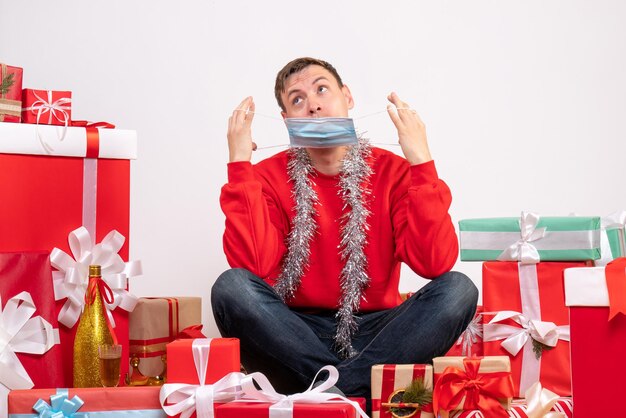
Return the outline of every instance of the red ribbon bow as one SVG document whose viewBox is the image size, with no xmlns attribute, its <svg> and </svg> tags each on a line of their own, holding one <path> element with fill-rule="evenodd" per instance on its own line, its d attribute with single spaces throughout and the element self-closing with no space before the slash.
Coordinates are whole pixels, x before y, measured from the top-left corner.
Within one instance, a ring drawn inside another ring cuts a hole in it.
<svg viewBox="0 0 626 418">
<path fill-rule="evenodd" d="M 465 358 L 463 360 L 465 371 L 455 367 L 447 367 L 436 383 L 433 395 L 433 403 L 434 411 L 455 409 L 465 397 L 463 410 L 473 410 L 478 409 L 492 417 L 508 417 L 509 415 L 497 399 L 502 398 L 511 398 L 514 394 L 514 387 L 510 372 L 501 372 L 479 373 L 481 358 Z"/>
<path fill-rule="evenodd" d="M 101 278 L 90 278 L 88 286 L 85 295 L 85 304 L 91 305 L 95 302 L 97 295 L 97 290 L 99 290 L 102 300 L 102 305 L 103 313 L 105 316 L 105 320 L 112 337 L 114 345 L 118 344 L 117 338 L 114 330 L 109 318 L 107 310 L 103 303 L 111 304 L 114 300 L 114 296 L 112 291 L 108 284 Z"/>
<path fill-rule="evenodd" d="M 626 257 L 620 257 L 607 264 L 605 268 L 605 273 L 607 286 L 609 297 L 609 320 L 613 319 L 618 313 L 626 315 Z"/>
<path fill-rule="evenodd" d="M 202 332 L 203 324 L 198 324 L 196 325 L 192 325 L 187 327 L 178 333 L 175 339 L 188 339 L 207 338 Z"/>
</svg>

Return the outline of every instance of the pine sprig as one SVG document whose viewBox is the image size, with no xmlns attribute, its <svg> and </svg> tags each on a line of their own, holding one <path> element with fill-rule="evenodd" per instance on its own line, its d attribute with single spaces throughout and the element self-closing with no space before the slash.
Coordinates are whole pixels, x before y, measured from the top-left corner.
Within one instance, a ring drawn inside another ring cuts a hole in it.
<svg viewBox="0 0 626 418">
<path fill-rule="evenodd" d="M 410 385 L 405 389 L 402 400 L 403 403 L 416 403 L 423 406 L 432 402 L 432 391 L 426 388 L 424 382 L 423 378 L 419 378 L 412 381 Z"/>
<path fill-rule="evenodd" d="M 536 359 L 540 359 L 544 351 L 548 351 L 553 349 L 554 347 L 546 345 L 534 339 L 532 339 L 533 351 L 535 355 Z"/>
<path fill-rule="evenodd" d="M 14 74 L 8 74 L 2 81 L 0 84 L 0 94 L 6 94 L 13 85 L 15 81 L 14 78 Z"/>
</svg>

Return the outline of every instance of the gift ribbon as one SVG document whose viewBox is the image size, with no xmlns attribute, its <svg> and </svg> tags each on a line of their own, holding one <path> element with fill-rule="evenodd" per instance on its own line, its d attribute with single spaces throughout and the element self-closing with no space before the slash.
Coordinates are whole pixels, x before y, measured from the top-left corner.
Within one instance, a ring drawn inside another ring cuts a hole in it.
<svg viewBox="0 0 626 418">
<path fill-rule="evenodd" d="M 433 401 L 434 411 L 456 409 L 464 398 L 463 409 L 470 410 L 478 409 L 483 412 L 489 413 L 488 417 L 508 417 L 508 413 L 500 403 L 498 398 L 509 398 L 513 396 L 514 390 L 510 372 L 497 372 L 479 373 L 481 358 L 463 358 L 464 370 L 454 367 L 446 367 L 436 383 L 433 395 Z"/>
<path fill-rule="evenodd" d="M 72 121 L 71 124 L 72 127 L 82 127 L 86 129 L 86 158 L 95 159 L 99 157 L 99 128 L 108 129 L 112 129 L 116 126 L 110 123 L 102 121 L 98 122 L 91 122 L 84 120 L 79 120 L 77 121 Z"/>
<path fill-rule="evenodd" d="M 516 242 L 504 250 L 497 259 L 500 261 L 512 261 L 517 260 L 525 264 L 537 263 L 541 260 L 537 249 L 531 242 L 539 240 L 546 235 L 546 227 L 536 228 L 540 218 L 540 215 L 530 212 L 522 212 L 520 222 L 520 232 L 521 238 Z"/>
<path fill-rule="evenodd" d="M 520 380 L 520 393 L 521 395 L 535 382 L 540 380 L 541 359 L 536 357 L 533 351 L 532 338 L 546 345 L 553 347 L 561 340 L 569 341 L 570 336 L 569 325 L 557 326 L 553 323 L 541 321 L 539 289 L 536 264 L 526 264 L 518 263 L 519 282 L 522 312 L 506 311 L 499 312 L 490 322 L 484 326 L 484 341 L 494 341 L 504 339 L 502 346 L 515 357 L 523 347 L 523 356 Z M 507 319 L 512 319 L 522 327 L 518 327 L 495 323 Z"/>
<path fill-rule="evenodd" d="M 42 146 L 47 153 L 51 153 L 55 150 L 49 143 L 45 141 L 38 128 L 42 117 L 46 114 L 48 114 L 48 125 L 52 124 L 53 118 L 62 123 L 63 127 L 62 133 L 59 137 L 59 141 L 63 141 L 66 135 L 68 125 L 70 121 L 70 117 L 67 110 L 71 110 L 71 98 L 62 97 L 54 102 L 52 96 L 54 91 L 46 91 L 47 95 L 47 98 L 42 98 L 35 90 L 31 90 L 36 99 L 31 106 L 22 109 L 23 112 L 31 112 L 36 115 L 37 135 Z"/>
<path fill-rule="evenodd" d="M 115 230 L 106 235 L 100 244 L 94 245 L 90 234 L 85 227 L 80 227 L 69 234 L 68 240 L 73 257 L 55 247 L 50 254 L 51 265 L 58 270 L 53 272 L 55 300 L 67 299 L 59 314 L 58 321 L 71 329 L 77 321 L 85 303 L 85 296 L 89 283 L 89 265 L 101 265 L 102 279 L 110 289 L 113 295 L 112 302 L 103 301 L 110 322 L 114 328 L 115 323 L 111 312 L 118 307 L 129 312 L 133 310 L 137 302 L 138 298 L 127 291 L 128 278 L 142 274 L 141 261 L 124 262 L 118 253 L 124 244 L 125 238 Z"/>
<path fill-rule="evenodd" d="M 37 309 L 29 292 L 22 292 L 7 301 L 2 310 L 2 301 L 0 296 L 0 383 L 11 390 L 32 388 L 34 384 L 15 353 L 21 353 L 42 355 L 54 345 L 59 343 L 58 329 L 53 329 L 51 324 L 40 316 L 32 316 Z"/>
<path fill-rule="evenodd" d="M 21 116 L 21 101 L 19 100 L 7 99 L 4 97 L 8 94 L 1 90 L 0 95 L 0 111 L 3 115 L 0 115 L 0 121 L 3 120 L 2 116 L 6 115 L 10 116 L 19 117 Z M 7 76 L 8 68 L 7 64 L 0 64 L 0 82 L 4 81 Z"/>
<path fill-rule="evenodd" d="M 478 342 L 483 336 L 482 314 L 478 313 L 475 317 L 470 323 L 466 329 L 459 337 L 455 345 L 462 345 L 462 349 L 461 354 L 463 356 L 472 357 L 472 346 Z"/>
<path fill-rule="evenodd" d="M 622 256 L 626 256 L 626 240 L 625 236 L 626 226 L 626 211 L 619 211 L 602 218 L 601 223 L 602 232 L 601 233 L 601 258 L 595 261 L 595 266 L 604 266 L 613 259 Z M 608 230 L 614 230 L 617 232 L 618 240 L 618 248 L 619 254 L 613 254 L 608 235 Z"/>
<path fill-rule="evenodd" d="M 609 298 L 609 321 L 615 317 L 619 313 L 626 315 L 626 257 L 620 257 L 611 262 L 606 265 L 605 270 L 606 281 Z"/>
<path fill-rule="evenodd" d="M 528 418 L 567 418 L 566 414 L 559 412 L 551 412 L 551 410 L 558 400 L 560 399 L 558 395 L 546 389 L 543 389 L 540 382 L 535 382 L 531 387 L 526 390 L 525 395 L 526 403 L 527 407 L 526 412 Z"/>
<path fill-rule="evenodd" d="M 241 396 L 241 381 L 246 376 L 238 372 L 231 372 L 210 386 L 205 383 L 209 359 L 211 339 L 195 339 L 192 344 L 193 357 L 199 384 L 177 383 L 167 383 L 162 386 L 159 397 L 161 405 L 166 414 L 170 416 L 180 414 L 180 418 L 189 418 L 195 410 L 197 418 L 214 418 L 214 402 L 227 402 L 237 399 Z"/>
<path fill-rule="evenodd" d="M 241 380 L 241 388 L 245 395 L 245 399 L 238 400 L 238 402 L 267 402 L 272 404 L 269 408 L 269 418 L 293 418 L 293 408 L 295 403 L 315 404 L 348 403 L 353 406 L 361 417 L 367 418 L 367 416 L 358 403 L 336 394 L 324 392 L 332 387 L 337 383 L 339 376 L 337 369 L 331 365 L 322 367 L 317 373 L 308 389 L 303 392 L 290 395 L 279 394 L 273 387 L 265 375 L 259 372 L 252 373 Z M 313 388 L 314 382 L 322 371 L 327 371 L 330 376 L 319 385 Z M 255 382 L 260 388 L 256 389 Z"/>
<path fill-rule="evenodd" d="M 71 399 L 69 399 L 69 393 L 68 389 L 57 389 L 57 393 L 50 396 L 50 404 L 40 398 L 33 406 L 33 409 L 38 413 L 37 417 L 46 418 L 80 417 L 87 418 L 89 417 L 89 413 L 82 413 L 76 412 L 85 404 L 80 397 L 76 395 Z"/>
</svg>

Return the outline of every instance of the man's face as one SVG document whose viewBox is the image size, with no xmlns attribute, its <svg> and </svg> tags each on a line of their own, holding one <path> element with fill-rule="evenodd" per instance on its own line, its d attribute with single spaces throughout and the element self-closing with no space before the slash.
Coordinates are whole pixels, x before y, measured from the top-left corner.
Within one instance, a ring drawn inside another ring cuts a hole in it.
<svg viewBox="0 0 626 418">
<path fill-rule="evenodd" d="M 280 94 L 286 111 L 281 112 L 283 118 L 324 117 L 348 117 L 348 109 L 353 109 L 354 103 L 350 91 L 346 85 L 340 87 L 334 76 L 326 69 L 317 65 L 310 65 L 299 72 L 291 75 L 285 82 L 285 91 Z"/>
</svg>

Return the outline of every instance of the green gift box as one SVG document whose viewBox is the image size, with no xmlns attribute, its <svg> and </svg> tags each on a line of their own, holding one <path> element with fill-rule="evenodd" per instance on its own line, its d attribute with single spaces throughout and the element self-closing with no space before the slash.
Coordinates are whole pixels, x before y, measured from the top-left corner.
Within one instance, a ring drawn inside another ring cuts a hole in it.
<svg viewBox="0 0 626 418">
<path fill-rule="evenodd" d="M 609 262 L 616 258 L 626 256 L 626 209 L 625 211 L 617 212 L 602 218 L 601 226 L 602 230 L 601 235 L 601 258 L 595 262 L 596 266 L 604 266 Z"/>
<path fill-rule="evenodd" d="M 521 218 L 512 217 L 471 219 L 459 221 L 460 237 L 460 256 L 462 261 L 520 261 L 524 263 L 536 263 L 540 261 L 564 261 L 595 260 L 600 258 L 600 217 L 541 217 L 537 214 L 523 212 Z"/>
</svg>

